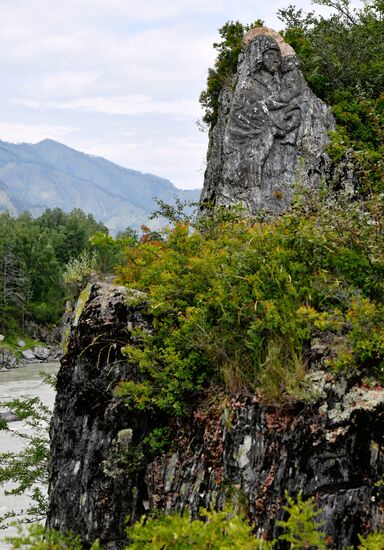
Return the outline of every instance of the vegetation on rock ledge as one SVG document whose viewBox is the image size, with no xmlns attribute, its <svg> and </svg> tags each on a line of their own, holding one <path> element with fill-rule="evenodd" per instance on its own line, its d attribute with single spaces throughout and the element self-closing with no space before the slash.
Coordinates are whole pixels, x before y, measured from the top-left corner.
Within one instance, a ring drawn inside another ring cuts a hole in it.
<svg viewBox="0 0 384 550">
<path fill-rule="evenodd" d="M 306 550 L 310 548 L 324 550 L 327 546 L 324 533 L 321 532 L 321 526 L 317 520 L 318 512 L 313 499 L 303 500 L 300 493 L 297 499 L 292 498 L 287 495 L 286 520 L 280 522 L 283 532 L 279 537 L 271 541 L 267 541 L 252 535 L 252 528 L 243 514 L 235 514 L 230 508 L 217 512 L 200 509 L 202 520 L 192 520 L 186 513 L 182 516 L 172 514 L 149 518 L 142 517 L 140 521 L 127 529 L 127 535 L 130 541 L 125 550 L 179 550 L 195 548 L 201 550 L 270 550 L 288 542 L 290 550 Z M 28 533 L 19 532 L 19 536 L 8 538 L 13 549 L 36 550 L 53 550 L 59 548 L 65 548 L 69 550 L 80 550 L 84 547 L 80 538 L 72 533 L 63 534 L 55 530 L 47 530 L 41 525 L 30 526 Z M 381 550 L 384 543 L 384 533 L 373 533 L 364 538 L 360 536 L 358 550 Z M 103 550 L 97 539 L 91 546 L 89 550 Z"/>
<path fill-rule="evenodd" d="M 351 201 L 349 196 L 333 196 L 322 190 L 301 192 L 286 215 L 270 219 L 242 218 L 225 209 L 196 223 L 192 232 L 189 223 L 177 223 L 174 228 L 164 230 L 163 235 L 146 233 L 138 245 L 127 249 L 127 262 L 120 269 L 120 282 L 149 294 L 148 311 L 153 316 L 154 332 L 135 335 L 135 345 L 128 345 L 123 350 L 130 362 L 137 366 L 137 381 L 121 382 L 117 392 L 126 399 L 128 406 L 141 409 L 160 409 L 170 414 L 183 415 L 198 392 L 209 385 L 220 385 L 230 391 L 247 388 L 259 392 L 270 401 L 303 397 L 307 367 L 316 359 L 314 348 L 323 345 L 322 363 L 334 373 L 344 371 L 362 376 L 371 376 L 378 384 L 384 380 L 384 237 L 383 230 L 384 196 L 380 195 L 365 202 Z"/>
</svg>

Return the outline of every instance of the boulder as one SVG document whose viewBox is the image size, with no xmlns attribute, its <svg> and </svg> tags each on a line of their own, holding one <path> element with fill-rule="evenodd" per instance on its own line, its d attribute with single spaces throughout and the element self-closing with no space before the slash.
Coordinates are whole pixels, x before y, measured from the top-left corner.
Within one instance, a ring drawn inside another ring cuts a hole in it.
<svg viewBox="0 0 384 550">
<path fill-rule="evenodd" d="M 49 348 L 41 346 L 35 346 L 32 351 L 35 357 L 40 360 L 46 361 L 49 357 L 51 353 L 51 351 Z"/>
<path fill-rule="evenodd" d="M 0 411 L 0 420 L 2 420 L 8 423 L 8 422 L 12 422 L 20 420 L 19 419 L 17 415 L 11 411 Z"/>
<path fill-rule="evenodd" d="M 27 361 L 32 362 L 36 362 L 37 359 L 35 355 L 32 350 L 28 349 L 23 351 L 22 352 L 22 357 Z"/>
<path fill-rule="evenodd" d="M 61 358 L 63 354 L 62 349 L 60 348 L 55 348 L 51 350 L 50 351 L 50 355 L 48 359 L 50 361 L 59 361 Z"/>
<path fill-rule="evenodd" d="M 242 205 L 248 213 L 254 214 L 262 210 L 272 213 L 279 213 L 285 210 L 290 203 L 295 185 L 318 187 L 323 176 L 328 173 L 330 163 L 325 149 L 329 141 L 329 131 L 336 127 L 330 108 L 311 91 L 304 78 L 294 51 L 277 32 L 263 27 L 251 29 L 245 38 L 242 53 L 239 58 L 237 77 L 223 89 L 220 97 L 217 124 L 210 130 L 210 141 L 204 185 L 201 196 L 202 210 L 207 202 L 212 205 Z"/>
<path fill-rule="evenodd" d="M 16 356 L 12 354 L 9 350 L 5 349 L 0 349 L 0 365 L 1 371 L 3 371 L 16 367 L 18 363 Z"/>
</svg>

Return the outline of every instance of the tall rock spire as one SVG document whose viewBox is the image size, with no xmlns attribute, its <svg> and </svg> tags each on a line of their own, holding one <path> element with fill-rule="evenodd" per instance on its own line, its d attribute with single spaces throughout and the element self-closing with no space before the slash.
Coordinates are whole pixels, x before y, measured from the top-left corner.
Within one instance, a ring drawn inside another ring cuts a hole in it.
<svg viewBox="0 0 384 550">
<path fill-rule="evenodd" d="M 251 215 L 264 209 L 273 213 L 282 212 L 291 201 L 293 188 L 296 182 L 306 186 L 318 186 L 328 164 L 325 147 L 329 140 L 328 131 L 334 128 L 334 121 L 329 107 L 312 93 L 303 76 L 293 49 L 275 31 L 262 27 L 251 29 L 245 36 L 242 52 L 239 59 L 236 81 L 224 88 L 221 94 L 217 124 L 211 131 L 207 166 L 201 200 L 202 208 L 207 201 L 214 205 L 228 205 L 241 204 Z"/>
</svg>

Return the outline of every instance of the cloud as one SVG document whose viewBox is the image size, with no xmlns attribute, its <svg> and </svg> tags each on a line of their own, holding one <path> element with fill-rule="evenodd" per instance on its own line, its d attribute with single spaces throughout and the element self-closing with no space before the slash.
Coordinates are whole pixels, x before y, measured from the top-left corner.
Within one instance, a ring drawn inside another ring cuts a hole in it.
<svg viewBox="0 0 384 550">
<path fill-rule="evenodd" d="M 17 143 L 30 142 L 37 142 L 47 138 L 58 140 L 62 139 L 72 133 L 77 132 L 79 128 L 62 126 L 54 126 L 47 124 L 38 125 L 17 123 L 0 122 L 0 135 L 8 141 Z"/>
<path fill-rule="evenodd" d="M 36 100 L 17 98 L 12 101 L 14 105 L 20 105 L 34 109 L 54 109 L 77 110 L 93 111 L 115 115 L 137 115 L 150 114 L 154 113 L 175 116 L 190 117 L 197 118 L 200 114 L 200 106 L 194 101 L 185 100 L 173 101 L 156 101 L 145 95 L 130 95 L 128 96 L 90 97 L 81 97 L 72 101 L 52 102 L 40 102 Z"/>
<path fill-rule="evenodd" d="M 43 78 L 41 84 L 43 90 L 50 94 L 62 94 L 63 88 L 65 91 L 65 95 L 75 95 L 83 93 L 94 87 L 97 81 L 100 76 L 100 72 L 70 71 L 51 73 Z"/>
<path fill-rule="evenodd" d="M 202 171 L 208 140 L 197 131 L 194 121 L 200 116 L 199 93 L 205 87 L 208 67 L 214 64 L 215 52 L 211 44 L 219 39 L 217 30 L 228 20 L 239 20 L 246 24 L 258 18 L 265 19 L 268 26 L 281 26 L 274 15 L 277 9 L 289 5 L 289 0 L 272 0 L 267 3 L 261 0 L 171 0 L 162 3 L 157 0 L 65 0 L 1 0 L 0 69 L 3 76 L 0 99 L 0 138 L 9 141 L 38 141 L 47 137 L 63 141 L 73 147 L 109 158 L 126 166 L 166 177 L 183 186 L 201 185 Z M 309 0 L 299 0 L 298 7 L 312 10 Z"/>
<path fill-rule="evenodd" d="M 89 23 L 94 24 L 100 21 L 104 23 L 109 20 L 125 18 L 135 22 L 162 21 L 197 13 L 201 15 L 221 12 L 224 3 L 222 0 L 193 0 L 168 0 L 160 3 L 156 0 L 142 0 L 140 4 L 130 0 L 109 0 L 107 4 L 104 0 L 68 0 L 64 3 L 56 0 L 2 0 L 0 7 L 0 14 L 3 18 L 7 18 L 7 22 L 12 22 L 31 26 L 31 17 L 35 16 L 42 26 L 46 25 L 55 26 L 59 24 L 71 22 L 73 26 L 77 21 L 85 18 Z"/>
</svg>

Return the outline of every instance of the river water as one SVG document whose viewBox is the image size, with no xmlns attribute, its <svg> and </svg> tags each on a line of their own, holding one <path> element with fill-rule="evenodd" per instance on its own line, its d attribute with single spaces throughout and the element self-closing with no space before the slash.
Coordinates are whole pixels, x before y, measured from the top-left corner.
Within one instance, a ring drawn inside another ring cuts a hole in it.
<svg viewBox="0 0 384 550">
<path fill-rule="evenodd" d="M 58 371 L 59 363 L 49 363 L 39 364 L 31 363 L 24 367 L 13 369 L 6 372 L 0 372 L 0 402 L 9 401 L 16 398 L 38 396 L 44 404 L 53 409 L 55 394 L 54 390 L 51 386 L 44 383 L 39 373 L 41 372 L 54 374 Z M 0 486 L 0 516 L 10 510 L 16 510 L 23 509 L 28 503 L 28 498 L 25 496 L 8 496 L 4 495 L 4 488 Z M 0 449 L 2 452 L 9 451 L 16 452 L 22 448 L 22 444 L 19 439 L 12 434 L 12 432 L 0 431 Z M 5 536 L 13 535 L 16 531 L 16 527 L 9 527 L 4 530 L 0 530 L 0 550 L 10 549 L 10 545 L 3 541 Z M 11 430 L 29 433 L 32 430 L 21 421 L 8 423 Z"/>
</svg>

